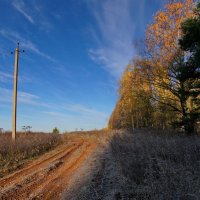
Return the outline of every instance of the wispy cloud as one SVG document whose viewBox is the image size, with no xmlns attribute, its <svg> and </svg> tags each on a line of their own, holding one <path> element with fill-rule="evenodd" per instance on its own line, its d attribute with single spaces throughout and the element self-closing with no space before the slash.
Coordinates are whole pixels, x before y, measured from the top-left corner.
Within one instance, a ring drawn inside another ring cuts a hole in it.
<svg viewBox="0 0 200 200">
<path fill-rule="evenodd" d="M 83 105 L 77 104 L 68 104 L 70 103 L 66 104 L 62 107 L 66 110 L 69 111 L 71 111 L 80 115 L 88 116 L 89 117 L 91 116 L 96 117 L 97 120 L 100 116 L 100 118 L 104 118 L 108 116 L 108 115 L 103 112 L 93 109 Z"/>
<path fill-rule="evenodd" d="M 4 82 L 5 83 L 9 82 L 13 79 L 13 75 L 9 74 L 10 73 L 0 72 L 0 82 Z"/>
<path fill-rule="evenodd" d="M 0 102 L 7 103 L 11 103 L 12 101 L 12 91 L 9 89 L 4 88 L 0 88 L 0 93 L 1 99 L 0 97 Z"/>
<path fill-rule="evenodd" d="M 65 116 L 63 113 L 51 111 L 43 111 L 43 113 L 49 115 L 50 116 L 57 117 L 61 117 Z"/>
<path fill-rule="evenodd" d="M 23 0 L 13 0 L 11 3 L 11 4 L 16 10 L 18 12 L 26 19 L 27 19 L 27 21 L 36 26 L 40 29 L 46 32 L 48 32 L 52 29 L 53 25 L 51 22 L 51 18 L 50 20 L 48 13 L 46 11 L 45 6 L 43 6 L 43 1 L 39 1 L 31 0 L 27 1 Z"/>
<path fill-rule="evenodd" d="M 35 95 L 30 93 L 24 92 L 19 91 L 18 94 L 18 102 L 23 104 L 36 105 L 40 105 L 39 100 L 38 102 L 39 98 L 37 95 Z M 0 95 L 2 98 L 1 97 L 0 101 L 4 103 L 10 103 L 8 104 L 12 103 L 13 91 L 10 89 L 4 88 L 0 88 Z"/>
<path fill-rule="evenodd" d="M 5 72 L 0 72 L 0 82 L 7 83 L 9 83 L 13 82 L 13 76 L 14 78 L 13 74 L 12 74 Z M 22 75 L 18 76 L 18 81 L 21 83 L 27 82 L 31 82 L 33 80 L 29 77 L 27 76 L 23 76 Z"/>
<path fill-rule="evenodd" d="M 18 100 L 19 104 L 22 104 L 34 106 L 43 108 L 46 111 L 41 111 L 44 113 L 50 116 L 57 117 L 71 117 L 75 118 L 93 120 L 91 119 L 99 120 L 103 119 L 105 120 L 108 116 L 108 114 L 88 107 L 84 105 L 78 104 L 61 102 L 58 104 L 44 103 L 46 102 L 41 101 L 40 97 L 34 94 L 29 93 L 21 91 L 19 91 L 18 94 Z M 4 98 L 0 98 L 0 102 L 2 102 L 6 104 L 11 104 L 12 102 L 13 93 L 12 89 L 0 88 L 0 96 Z"/>
<path fill-rule="evenodd" d="M 73 130 L 76 128 L 82 128 L 85 130 L 92 130 L 90 129 L 105 127 L 107 123 L 107 121 L 109 114 L 88 107 L 84 105 L 76 104 L 65 104 L 65 106 L 56 107 L 56 109 L 60 109 L 58 111 L 54 111 L 53 109 L 49 111 L 43 111 L 43 114 L 47 115 L 49 119 L 53 119 L 54 123 L 58 120 L 60 120 L 56 123 L 64 122 L 67 125 L 69 129 Z M 65 129 L 67 128 L 66 126 Z"/>
<path fill-rule="evenodd" d="M 59 105 L 51 105 L 49 110 L 47 111 L 43 111 L 43 113 L 53 117 L 69 117 L 79 119 L 88 119 L 88 121 L 93 120 L 101 120 L 104 119 L 105 121 L 109 114 L 95 109 L 89 107 L 84 105 L 72 103 L 62 103 Z"/>
<path fill-rule="evenodd" d="M 18 97 L 20 103 L 22 103 L 34 105 L 39 105 L 39 101 L 38 103 L 39 97 L 36 95 L 25 92 L 19 92 Z"/>
<path fill-rule="evenodd" d="M 133 43 L 134 30 L 134 26 L 131 7 L 132 0 L 109 0 L 105 1 L 91 0 L 87 0 L 88 4 L 91 11 L 97 23 L 98 28 L 95 32 L 94 27 L 92 31 L 97 44 L 97 48 L 93 48 L 89 49 L 89 54 L 92 60 L 96 61 L 105 66 L 107 70 L 113 74 L 114 76 L 119 77 L 125 67 L 129 62 L 133 56 L 134 52 Z M 98 31 L 101 34 L 97 34 Z"/>
<path fill-rule="evenodd" d="M 24 2 L 21 0 L 16 0 L 12 2 L 12 4 L 16 10 L 22 14 L 27 20 L 33 24 L 35 23 L 32 16 L 30 15 L 26 7 Z"/>
<path fill-rule="evenodd" d="M 3 29 L 0 30 L 0 35 L 6 38 L 10 41 L 16 44 L 17 42 L 21 41 L 21 46 L 24 48 L 28 49 L 34 53 L 35 53 L 52 62 L 57 63 L 59 62 L 55 60 L 55 59 L 43 52 L 38 48 L 36 44 L 35 44 L 31 41 L 27 39 L 22 38 L 22 36 L 21 36 L 16 32 Z"/>
<path fill-rule="evenodd" d="M 50 56 L 46 54 L 40 50 L 39 49 L 36 45 L 29 40 L 25 40 L 22 42 L 22 46 L 27 49 L 28 49 L 41 56 L 47 59 L 52 62 L 57 63 L 57 61 L 53 58 Z"/>
</svg>

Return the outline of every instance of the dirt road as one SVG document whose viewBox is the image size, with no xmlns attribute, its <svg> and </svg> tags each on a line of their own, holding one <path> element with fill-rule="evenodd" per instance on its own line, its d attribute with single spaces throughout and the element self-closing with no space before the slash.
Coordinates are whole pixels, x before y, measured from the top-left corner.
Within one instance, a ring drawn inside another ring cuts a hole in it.
<svg viewBox="0 0 200 200">
<path fill-rule="evenodd" d="M 70 180 L 82 164 L 94 151 L 98 145 L 98 142 L 94 142 L 94 140 L 79 138 L 81 139 L 75 139 L 60 147 L 42 156 L 38 159 L 34 161 L 29 163 L 26 167 L 10 175 L 0 179 L 0 199 L 13 199 L 17 200 L 28 199 L 60 199 L 65 190 L 70 187 Z"/>
</svg>

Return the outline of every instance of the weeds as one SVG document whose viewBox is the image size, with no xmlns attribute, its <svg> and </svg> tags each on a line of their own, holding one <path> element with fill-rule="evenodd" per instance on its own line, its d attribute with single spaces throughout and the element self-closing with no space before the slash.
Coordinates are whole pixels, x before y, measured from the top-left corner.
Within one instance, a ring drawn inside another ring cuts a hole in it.
<svg viewBox="0 0 200 200">
<path fill-rule="evenodd" d="M 117 199 L 200 199 L 200 193 L 199 187 L 200 183 L 200 138 L 196 136 L 192 137 L 162 134 L 156 134 L 152 131 L 145 130 L 141 131 L 136 132 L 133 134 L 115 134 L 111 143 L 112 154 L 116 162 L 119 166 L 123 177 L 125 177 L 126 182 L 122 187 L 122 192 L 117 194 Z"/>
<path fill-rule="evenodd" d="M 62 136 L 57 134 L 35 133 L 17 133 L 17 138 L 16 143 L 13 143 L 11 137 L 11 133 L 3 133 L 5 134 L 0 134 L 0 178 L 4 176 L 4 175 L 17 169 L 22 167 L 23 164 L 25 160 L 33 158 L 46 152 L 53 148 L 57 145 L 62 142 Z"/>
</svg>

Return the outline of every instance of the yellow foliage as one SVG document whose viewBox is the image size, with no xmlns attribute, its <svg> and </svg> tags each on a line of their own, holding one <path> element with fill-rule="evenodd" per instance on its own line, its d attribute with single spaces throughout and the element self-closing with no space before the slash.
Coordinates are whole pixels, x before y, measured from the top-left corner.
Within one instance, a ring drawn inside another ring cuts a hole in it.
<svg viewBox="0 0 200 200">
<path fill-rule="evenodd" d="M 167 126 L 168 122 L 177 117 L 176 114 L 168 111 L 170 109 L 165 105 L 169 104 L 173 107 L 180 108 L 180 102 L 170 89 L 172 81 L 171 79 L 169 65 L 177 57 L 182 54 L 182 52 L 179 47 L 178 41 L 181 34 L 181 23 L 192 16 L 193 16 L 194 0 L 186 0 L 183 2 L 179 2 L 167 4 L 164 10 L 157 12 L 155 16 L 152 24 L 148 26 L 146 33 L 146 41 L 145 41 L 147 56 L 142 56 L 142 58 L 135 59 L 133 64 L 128 65 L 120 81 L 119 95 L 119 99 L 108 124 L 113 128 L 119 127 L 121 128 L 126 127 L 151 126 L 153 125 L 163 127 Z M 176 83 L 174 83 L 176 87 Z"/>
</svg>

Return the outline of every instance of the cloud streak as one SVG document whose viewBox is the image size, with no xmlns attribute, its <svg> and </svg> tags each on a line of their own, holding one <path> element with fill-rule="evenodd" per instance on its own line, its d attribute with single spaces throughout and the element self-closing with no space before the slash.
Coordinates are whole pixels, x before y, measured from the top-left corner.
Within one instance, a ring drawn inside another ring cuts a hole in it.
<svg viewBox="0 0 200 200">
<path fill-rule="evenodd" d="M 27 1 L 23 0 L 14 0 L 11 2 L 11 6 L 13 6 L 15 10 L 21 14 L 25 19 L 33 25 L 38 26 L 36 27 L 46 32 L 49 32 L 53 27 L 51 20 L 50 18 L 49 20 L 49 16 L 46 12 L 46 8 L 43 3 L 43 1 L 39 1 L 31 0 Z"/>
<path fill-rule="evenodd" d="M 18 94 L 18 103 L 21 104 L 34 106 L 39 107 L 43 110 L 42 112 L 37 114 L 39 118 L 42 113 L 47 115 L 50 117 L 66 119 L 83 121 L 88 121 L 92 123 L 95 120 L 102 121 L 106 121 L 108 114 L 88 107 L 84 105 L 78 104 L 69 103 L 61 102 L 59 105 L 57 104 L 46 103 L 41 101 L 39 96 L 30 93 L 19 91 Z M 4 88 L 0 88 L 0 97 L 4 97 L 0 99 L 0 103 L 9 104 L 11 107 L 13 91 L 9 89 Z"/>
<path fill-rule="evenodd" d="M 12 4 L 14 8 L 24 16 L 30 23 L 34 24 L 35 23 L 31 15 L 29 14 L 28 13 L 27 9 L 23 1 L 21 0 L 14 0 Z"/>
<path fill-rule="evenodd" d="M 4 30 L 6 29 L 1 29 L 0 31 L 0 35 L 4 37 L 10 41 L 16 44 L 17 42 L 21 41 L 21 45 L 22 47 L 30 50 L 34 53 L 35 53 L 48 60 L 55 63 L 59 63 L 55 59 L 41 51 L 32 41 L 22 38 L 17 32 L 10 31 Z"/>
<path fill-rule="evenodd" d="M 6 83 L 12 81 L 13 79 L 13 75 L 9 74 L 10 73 L 0 72 L 0 82 Z"/>
<path fill-rule="evenodd" d="M 18 94 L 18 102 L 23 104 L 34 105 L 40 105 L 39 101 L 38 103 L 39 97 L 35 95 L 30 93 L 24 92 L 19 91 Z M 1 88 L 0 89 L 0 95 L 2 98 L 1 97 L 0 102 L 11 104 L 12 103 L 13 91 L 11 89 Z"/>
<path fill-rule="evenodd" d="M 108 0 L 106 1 L 88 0 L 88 5 L 93 15 L 96 22 L 97 22 L 97 26 L 98 30 L 95 31 L 93 27 L 92 32 L 97 44 L 97 48 L 93 48 L 89 49 L 89 55 L 91 59 L 100 64 L 105 66 L 110 73 L 116 77 L 119 77 L 125 67 L 129 62 L 133 56 L 134 52 L 133 44 L 134 30 L 134 24 L 132 18 L 132 13 L 131 6 L 132 0 Z M 101 34 L 97 34 L 98 31 Z"/>
<path fill-rule="evenodd" d="M 62 107 L 66 110 L 69 111 L 71 111 L 80 115 L 91 116 L 96 118 L 94 119 L 98 119 L 99 117 L 102 118 L 106 118 L 108 115 L 100 111 L 95 110 L 91 108 L 78 104 L 66 104 Z"/>
</svg>

